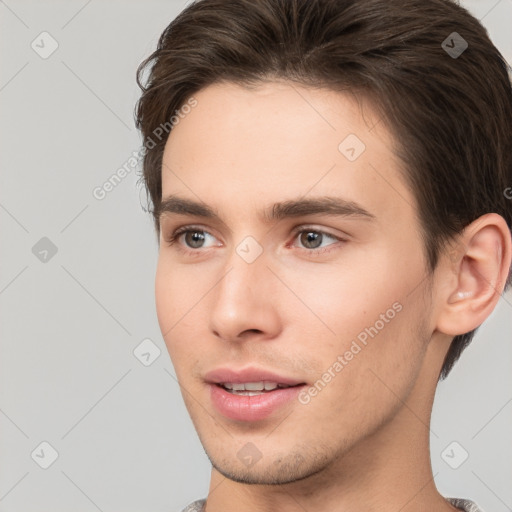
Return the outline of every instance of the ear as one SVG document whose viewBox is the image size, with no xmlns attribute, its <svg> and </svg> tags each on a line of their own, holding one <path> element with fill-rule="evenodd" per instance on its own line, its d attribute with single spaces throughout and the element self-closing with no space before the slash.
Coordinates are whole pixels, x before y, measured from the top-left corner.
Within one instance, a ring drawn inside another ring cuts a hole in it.
<svg viewBox="0 0 512 512">
<path fill-rule="evenodd" d="M 504 289 L 511 265 L 512 251 L 512 240 L 510 231 L 504 218 L 497 214 L 491 213 L 480 217 L 465 228 L 454 246 L 445 257 L 450 261 L 442 267 L 438 290 L 438 312 L 436 330 L 454 336 L 469 332 L 481 325 L 494 309 Z"/>
</svg>

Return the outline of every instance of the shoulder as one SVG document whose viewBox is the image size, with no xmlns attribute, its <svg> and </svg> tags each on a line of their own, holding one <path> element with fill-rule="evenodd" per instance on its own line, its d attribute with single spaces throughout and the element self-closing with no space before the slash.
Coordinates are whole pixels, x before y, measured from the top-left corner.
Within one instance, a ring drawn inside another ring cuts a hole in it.
<svg viewBox="0 0 512 512">
<path fill-rule="evenodd" d="M 182 512 L 201 512 L 205 503 L 206 499 L 199 499 L 201 500 L 197 500 L 190 504 L 181 511 Z"/>
<path fill-rule="evenodd" d="M 448 502 L 457 508 L 464 512 L 485 512 L 480 508 L 472 501 L 466 499 L 454 498 L 446 498 Z"/>
</svg>

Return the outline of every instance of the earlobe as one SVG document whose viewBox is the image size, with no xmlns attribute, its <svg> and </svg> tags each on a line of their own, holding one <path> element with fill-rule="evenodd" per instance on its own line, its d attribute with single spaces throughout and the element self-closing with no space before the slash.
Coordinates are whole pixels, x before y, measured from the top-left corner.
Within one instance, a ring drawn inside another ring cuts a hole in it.
<svg viewBox="0 0 512 512">
<path fill-rule="evenodd" d="M 444 333 L 454 336 L 469 332 L 481 325 L 494 309 L 504 289 L 511 264 L 512 244 L 510 231 L 504 219 L 499 215 L 493 213 L 484 215 L 466 227 L 458 242 L 458 252 L 452 254 L 449 276 L 445 274 L 452 284 L 449 288 L 440 286 L 439 295 L 440 306 L 436 329 Z"/>
</svg>

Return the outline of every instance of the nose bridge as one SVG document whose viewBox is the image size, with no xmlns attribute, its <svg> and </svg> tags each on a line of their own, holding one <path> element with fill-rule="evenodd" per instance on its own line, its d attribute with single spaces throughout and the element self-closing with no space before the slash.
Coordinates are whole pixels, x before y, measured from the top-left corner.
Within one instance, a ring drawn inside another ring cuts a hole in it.
<svg viewBox="0 0 512 512">
<path fill-rule="evenodd" d="M 267 267 L 267 256 L 262 245 L 252 235 L 247 235 L 229 250 L 225 263 L 226 275 L 220 285 L 219 293 L 229 299 L 230 297 L 235 300 L 239 297 L 241 298 L 259 300 L 258 295 L 258 285 L 264 288 L 269 285 L 268 280 L 268 274 L 271 274 Z"/>
<path fill-rule="evenodd" d="M 234 339 L 246 330 L 256 330 L 266 332 L 274 330 L 277 324 L 277 312 L 275 308 L 275 302 L 271 299 L 276 295 L 271 291 L 273 275 L 267 267 L 267 259 L 264 254 L 262 248 L 256 252 L 258 248 L 253 241 L 244 239 L 241 243 L 234 247 L 223 267 L 222 277 L 218 283 L 215 290 L 211 312 L 211 328 L 220 336 L 227 339 Z"/>
<path fill-rule="evenodd" d="M 216 303 L 223 307 L 237 307 L 237 309 L 254 307 L 262 300 L 261 292 L 267 285 L 269 271 L 266 266 L 266 261 L 261 256 L 249 263 L 238 252 L 238 248 L 235 248 L 230 255 L 225 265 L 225 270 L 223 279 L 218 284 L 216 296 Z"/>
</svg>

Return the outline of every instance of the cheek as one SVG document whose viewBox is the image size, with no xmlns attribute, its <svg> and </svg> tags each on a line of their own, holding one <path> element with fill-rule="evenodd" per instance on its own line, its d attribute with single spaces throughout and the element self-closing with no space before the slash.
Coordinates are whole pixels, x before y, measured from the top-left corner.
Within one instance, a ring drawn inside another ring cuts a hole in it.
<svg viewBox="0 0 512 512">
<path fill-rule="evenodd" d="M 212 285 L 205 277 L 205 271 L 199 272 L 195 270 L 193 265 L 182 266 L 171 261 L 164 255 L 159 256 L 155 278 L 155 299 L 157 318 L 161 332 L 177 376 L 181 381 L 190 379 L 189 371 L 196 363 L 202 352 L 199 347 L 204 345 L 204 337 L 198 335 L 198 330 L 205 328 L 206 317 L 204 308 L 207 303 L 207 294 Z M 197 277 L 199 273 L 202 277 Z"/>
<path fill-rule="evenodd" d="M 294 291 L 308 305 L 309 313 L 302 308 L 303 315 L 295 318 L 297 332 L 311 334 L 302 338 L 304 353 L 308 353 L 316 362 L 315 367 L 321 379 L 325 371 L 337 376 L 331 380 L 336 382 L 330 389 L 338 396 L 343 395 L 354 400 L 356 396 L 365 396 L 373 401 L 375 396 L 385 397 L 389 392 L 379 377 L 393 389 L 404 393 L 419 371 L 428 338 L 424 322 L 428 314 L 428 306 L 422 296 L 422 286 L 417 287 L 423 276 L 421 263 L 400 269 L 402 263 L 395 258 L 385 258 L 381 256 L 373 262 L 370 257 L 350 266 L 350 272 L 341 267 L 331 273 L 316 271 L 314 279 L 295 280 Z M 287 282 L 292 282 L 291 272 Z"/>
<path fill-rule="evenodd" d="M 201 296 L 201 280 L 195 279 L 190 266 L 181 267 L 172 261 L 164 255 L 160 254 L 158 261 L 155 279 L 155 299 L 157 314 L 161 329 L 163 333 L 169 331 L 193 306 L 198 301 Z"/>
<path fill-rule="evenodd" d="M 384 245 L 371 251 L 354 251 L 342 266 L 323 276 L 319 274 L 317 291 L 310 296 L 312 307 L 322 315 L 325 321 L 335 332 L 345 338 L 359 339 L 363 342 L 372 339 L 393 337 L 398 344 L 404 337 L 403 327 L 415 326 L 425 313 L 425 303 L 421 295 L 421 283 L 424 278 L 423 264 L 421 259 L 397 253 L 396 248 Z"/>
<path fill-rule="evenodd" d="M 357 431 L 362 435 L 372 431 L 396 413 L 406 399 L 420 371 L 425 347 L 422 336 L 418 334 L 416 321 L 417 311 L 405 304 L 402 309 L 384 327 L 374 320 L 368 323 L 353 321 L 347 336 L 339 335 L 336 347 L 323 348 L 322 352 L 315 351 L 315 356 L 321 358 L 323 367 L 314 385 L 318 390 L 308 406 L 311 417 L 315 416 L 315 421 L 325 426 L 326 434 L 336 436 L 338 432 L 345 432 L 348 436 Z M 364 333 L 364 344 L 358 335 Z M 374 309 L 380 313 L 380 307 Z"/>
<path fill-rule="evenodd" d="M 283 294 L 281 304 L 288 304 L 291 310 L 296 309 L 297 313 L 292 319 L 304 327 L 310 324 L 318 330 L 316 338 L 323 337 L 322 348 L 331 348 L 342 349 L 344 341 L 356 338 L 361 332 L 364 339 L 364 330 L 376 324 L 379 332 L 396 318 L 400 305 L 395 303 L 403 300 L 403 282 L 391 279 L 391 272 L 382 268 L 382 260 L 376 261 L 360 257 L 359 262 L 343 259 L 343 264 L 312 268 L 298 268 L 291 267 L 280 274 L 293 293 Z M 380 315 L 384 315 L 383 321 Z"/>
<path fill-rule="evenodd" d="M 157 316 L 161 332 L 169 350 L 171 352 L 171 341 L 175 338 L 183 323 L 186 323 L 186 311 L 191 308 L 187 306 L 192 299 L 189 297 L 190 293 L 190 286 L 186 287 L 186 278 L 185 273 L 181 273 L 175 270 L 171 270 L 172 266 L 168 264 L 163 257 L 159 257 L 155 279 L 155 300 Z"/>
<path fill-rule="evenodd" d="M 158 262 L 155 280 L 155 300 L 157 316 L 161 331 L 163 335 L 169 330 L 172 325 L 172 319 L 173 303 L 176 302 L 175 297 L 175 291 L 173 288 L 173 283 L 165 269 L 160 257 Z"/>
</svg>

